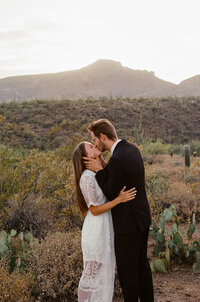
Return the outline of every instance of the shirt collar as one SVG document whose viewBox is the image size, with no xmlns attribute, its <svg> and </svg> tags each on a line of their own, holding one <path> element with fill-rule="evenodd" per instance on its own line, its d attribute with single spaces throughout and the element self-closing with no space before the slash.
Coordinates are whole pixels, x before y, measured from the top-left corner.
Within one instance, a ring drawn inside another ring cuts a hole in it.
<svg viewBox="0 0 200 302">
<path fill-rule="evenodd" d="M 111 153 L 112 156 L 114 151 L 114 150 L 117 145 L 121 140 L 122 139 L 118 139 L 112 146 L 110 151 Z"/>
</svg>

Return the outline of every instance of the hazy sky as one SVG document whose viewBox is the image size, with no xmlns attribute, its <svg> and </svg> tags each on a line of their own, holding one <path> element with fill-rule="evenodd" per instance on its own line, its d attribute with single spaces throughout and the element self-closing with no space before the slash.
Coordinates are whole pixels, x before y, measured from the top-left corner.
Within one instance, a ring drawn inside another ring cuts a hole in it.
<svg viewBox="0 0 200 302">
<path fill-rule="evenodd" d="M 0 78 L 15 75 L 64 71 L 81 68 L 99 59 L 109 59 L 120 61 L 122 65 L 135 69 L 154 71 L 157 77 L 176 83 L 200 73 L 200 0 L 0 0 Z"/>
</svg>

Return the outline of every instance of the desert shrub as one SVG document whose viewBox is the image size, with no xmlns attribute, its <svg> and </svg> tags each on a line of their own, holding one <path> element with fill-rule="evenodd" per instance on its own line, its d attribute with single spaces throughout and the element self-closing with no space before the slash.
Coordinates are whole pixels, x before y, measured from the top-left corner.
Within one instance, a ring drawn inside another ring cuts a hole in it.
<svg viewBox="0 0 200 302">
<path fill-rule="evenodd" d="M 31 275 L 27 273 L 23 275 L 18 272 L 14 272 L 11 274 L 9 274 L 7 269 L 4 263 L 1 260 L 0 265 L 0 302 L 29 302 L 33 301 L 31 297 L 30 290 L 29 288 L 31 287 L 32 281 Z"/>
<path fill-rule="evenodd" d="M 200 155 L 200 141 L 191 141 L 189 144 L 191 149 L 191 153 L 196 152 L 199 157 Z"/>
<path fill-rule="evenodd" d="M 177 154 L 184 155 L 184 145 L 178 144 L 176 144 L 172 146 L 172 150 L 171 150 L 173 154 Z"/>
<path fill-rule="evenodd" d="M 40 237 L 44 237 L 46 231 L 51 229 L 54 224 L 59 225 L 59 230 L 69 230 L 78 226 L 80 227 L 82 223 L 82 217 L 75 207 L 74 192 L 75 192 L 74 183 L 74 179 L 72 165 L 70 158 L 74 147 L 77 141 L 72 140 L 70 146 L 63 146 L 55 151 L 43 152 L 37 150 L 33 150 L 20 153 L 10 148 L 3 146 L 0 150 L 0 167 L 2 170 L 0 177 L 0 205 L 1 209 L 0 214 L 0 228 L 9 231 L 13 228 L 20 232 L 30 231 L 35 236 Z"/>
<path fill-rule="evenodd" d="M 16 173 L 15 169 L 17 165 L 17 163 L 21 161 L 23 156 L 18 151 L 0 144 L 0 172 L 1 170 L 0 177 L 0 207 L 2 208 L 8 198 L 14 193 L 15 193 L 18 187 L 19 183 L 19 177 L 18 173 Z"/>
<path fill-rule="evenodd" d="M 146 182 L 147 192 L 149 192 L 154 196 L 159 196 L 169 189 L 170 180 L 169 182 L 169 176 L 164 172 L 154 170 L 156 171 L 147 171 L 146 176 Z"/>
<path fill-rule="evenodd" d="M 200 142 L 198 141 L 193 140 L 187 144 L 189 145 L 191 150 L 191 154 L 193 154 L 195 151 L 197 156 L 200 156 Z M 177 154 L 184 155 L 184 145 L 182 144 L 174 144 L 173 146 L 172 144 L 172 149 L 170 150 L 174 153 L 172 154 Z"/>
<path fill-rule="evenodd" d="M 168 191 L 170 183 L 170 181 L 169 177 L 165 172 L 154 170 L 148 170 L 147 168 L 146 173 L 146 184 L 147 194 L 151 209 L 152 214 L 154 217 L 154 219 L 158 218 L 163 209 L 163 205 L 162 198 L 163 194 Z"/>
<path fill-rule="evenodd" d="M 190 184 L 190 187 L 192 191 L 192 194 L 195 196 L 197 205 L 196 218 L 199 223 L 200 221 L 200 174 L 198 171 L 198 176 L 199 174 L 197 181 L 194 182 Z M 199 172 L 200 166 L 200 161 L 197 161 L 195 165 L 195 169 L 198 169 Z"/>
<path fill-rule="evenodd" d="M 6 206 L 2 211 L 0 215 L 0 228 L 4 229 L 8 232 L 14 228 L 17 232 L 31 232 L 34 236 L 38 238 L 45 237 L 48 231 L 50 231 L 53 227 L 54 219 L 56 218 L 52 214 L 53 210 L 51 206 L 47 203 L 43 203 L 41 196 L 37 196 L 30 192 L 30 195 L 26 195 L 22 198 L 20 194 L 16 194 L 7 200 Z"/>
<path fill-rule="evenodd" d="M 45 120 L 43 124 L 43 128 L 48 128 L 52 126 L 53 126 L 54 122 L 51 120 Z"/>
<path fill-rule="evenodd" d="M 176 207 L 179 216 L 183 218 L 184 219 L 186 219 L 192 215 L 192 213 L 196 213 L 197 211 L 197 202 L 195 194 L 194 195 L 190 186 L 182 182 L 178 181 L 175 181 L 170 184 L 169 189 L 165 194 L 163 198 L 164 203 L 167 207 L 173 203 Z"/>
<path fill-rule="evenodd" d="M 62 231 L 71 231 L 77 228 L 81 229 L 83 222 L 84 217 L 75 203 L 70 206 L 68 207 L 64 207 L 60 212 L 58 216 L 58 218 L 55 222 L 55 227 L 54 229 Z"/>
<path fill-rule="evenodd" d="M 62 301 L 66 298 L 66 301 L 77 301 L 77 292 L 79 280 L 82 272 L 82 257 L 80 237 L 80 230 L 75 232 L 61 233 L 48 234 L 45 239 L 33 246 L 33 257 L 31 265 L 31 271 L 34 277 L 35 284 L 32 290 L 35 296 L 41 297 L 42 301 L 47 301 L 50 297 L 54 301 Z"/>
<path fill-rule="evenodd" d="M 182 171 L 182 181 L 187 184 L 194 183 L 200 180 L 200 175 L 196 174 L 198 173 L 192 173 L 195 172 L 191 170 L 193 169 L 188 169 L 184 171 Z"/>
<path fill-rule="evenodd" d="M 200 221 L 200 162 L 197 158 L 193 158 L 191 167 L 188 169 L 182 169 L 182 170 L 179 176 L 179 180 L 182 184 L 182 187 L 186 188 L 185 189 L 185 194 L 183 194 L 179 188 L 178 192 L 180 192 L 180 197 L 183 201 L 182 208 L 184 208 L 184 203 L 185 205 L 185 212 L 188 213 L 195 213 L 197 221 Z M 187 208 L 188 206 L 188 210 L 187 212 Z"/>
<path fill-rule="evenodd" d="M 143 150 L 142 152 L 144 157 L 150 155 L 164 154 L 168 154 L 171 150 L 172 146 L 169 144 L 164 144 L 161 140 L 157 140 L 156 142 L 149 141 L 145 141 L 143 146 Z"/>
<path fill-rule="evenodd" d="M 190 183 L 200 182 L 200 161 L 194 159 L 194 160 L 190 168 L 182 170 L 182 172 L 180 176 L 180 178 L 183 182 L 187 184 Z"/>
</svg>

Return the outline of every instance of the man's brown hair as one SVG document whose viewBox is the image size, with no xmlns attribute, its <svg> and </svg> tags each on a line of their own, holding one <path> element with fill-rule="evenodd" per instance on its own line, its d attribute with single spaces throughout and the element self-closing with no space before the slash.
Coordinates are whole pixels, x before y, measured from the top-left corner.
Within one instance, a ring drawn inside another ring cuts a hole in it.
<svg viewBox="0 0 200 302">
<path fill-rule="evenodd" d="M 100 119 L 93 122 L 89 125 L 88 129 L 91 133 L 92 131 L 96 137 L 100 138 L 100 133 L 104 134 L 105 135 L 111 140 L 116 140 L 117 138 L 117 136 L 115 128 L 109 120 L 105 119 Z"/>
</svg>

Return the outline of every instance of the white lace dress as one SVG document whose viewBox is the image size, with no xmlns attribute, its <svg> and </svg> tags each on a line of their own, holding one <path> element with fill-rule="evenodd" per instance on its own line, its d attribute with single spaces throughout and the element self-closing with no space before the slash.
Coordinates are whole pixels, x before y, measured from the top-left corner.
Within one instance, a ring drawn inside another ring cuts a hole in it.
<svg viewBox="0 0 200 302">
<path fill-rule="evenodd" d="M 113 297 L 114 284 L 115 268 L 114 239 L 114 235 L 111 212 L 109 211 L 97 216 L 93 216 L 89 209 L 85 218 L 82 230 L 82 248 L 84 269 L 79 283 L 78 292 L 78 302 L 111 302 Z M 89 170 L 85 170 L 82 175 L 80 181 L 80 187 L 88 208 L 92 205 L 96 206 L 105 203 L 106 199 L 95 178 L 95 173 Z"/>
</svg>

